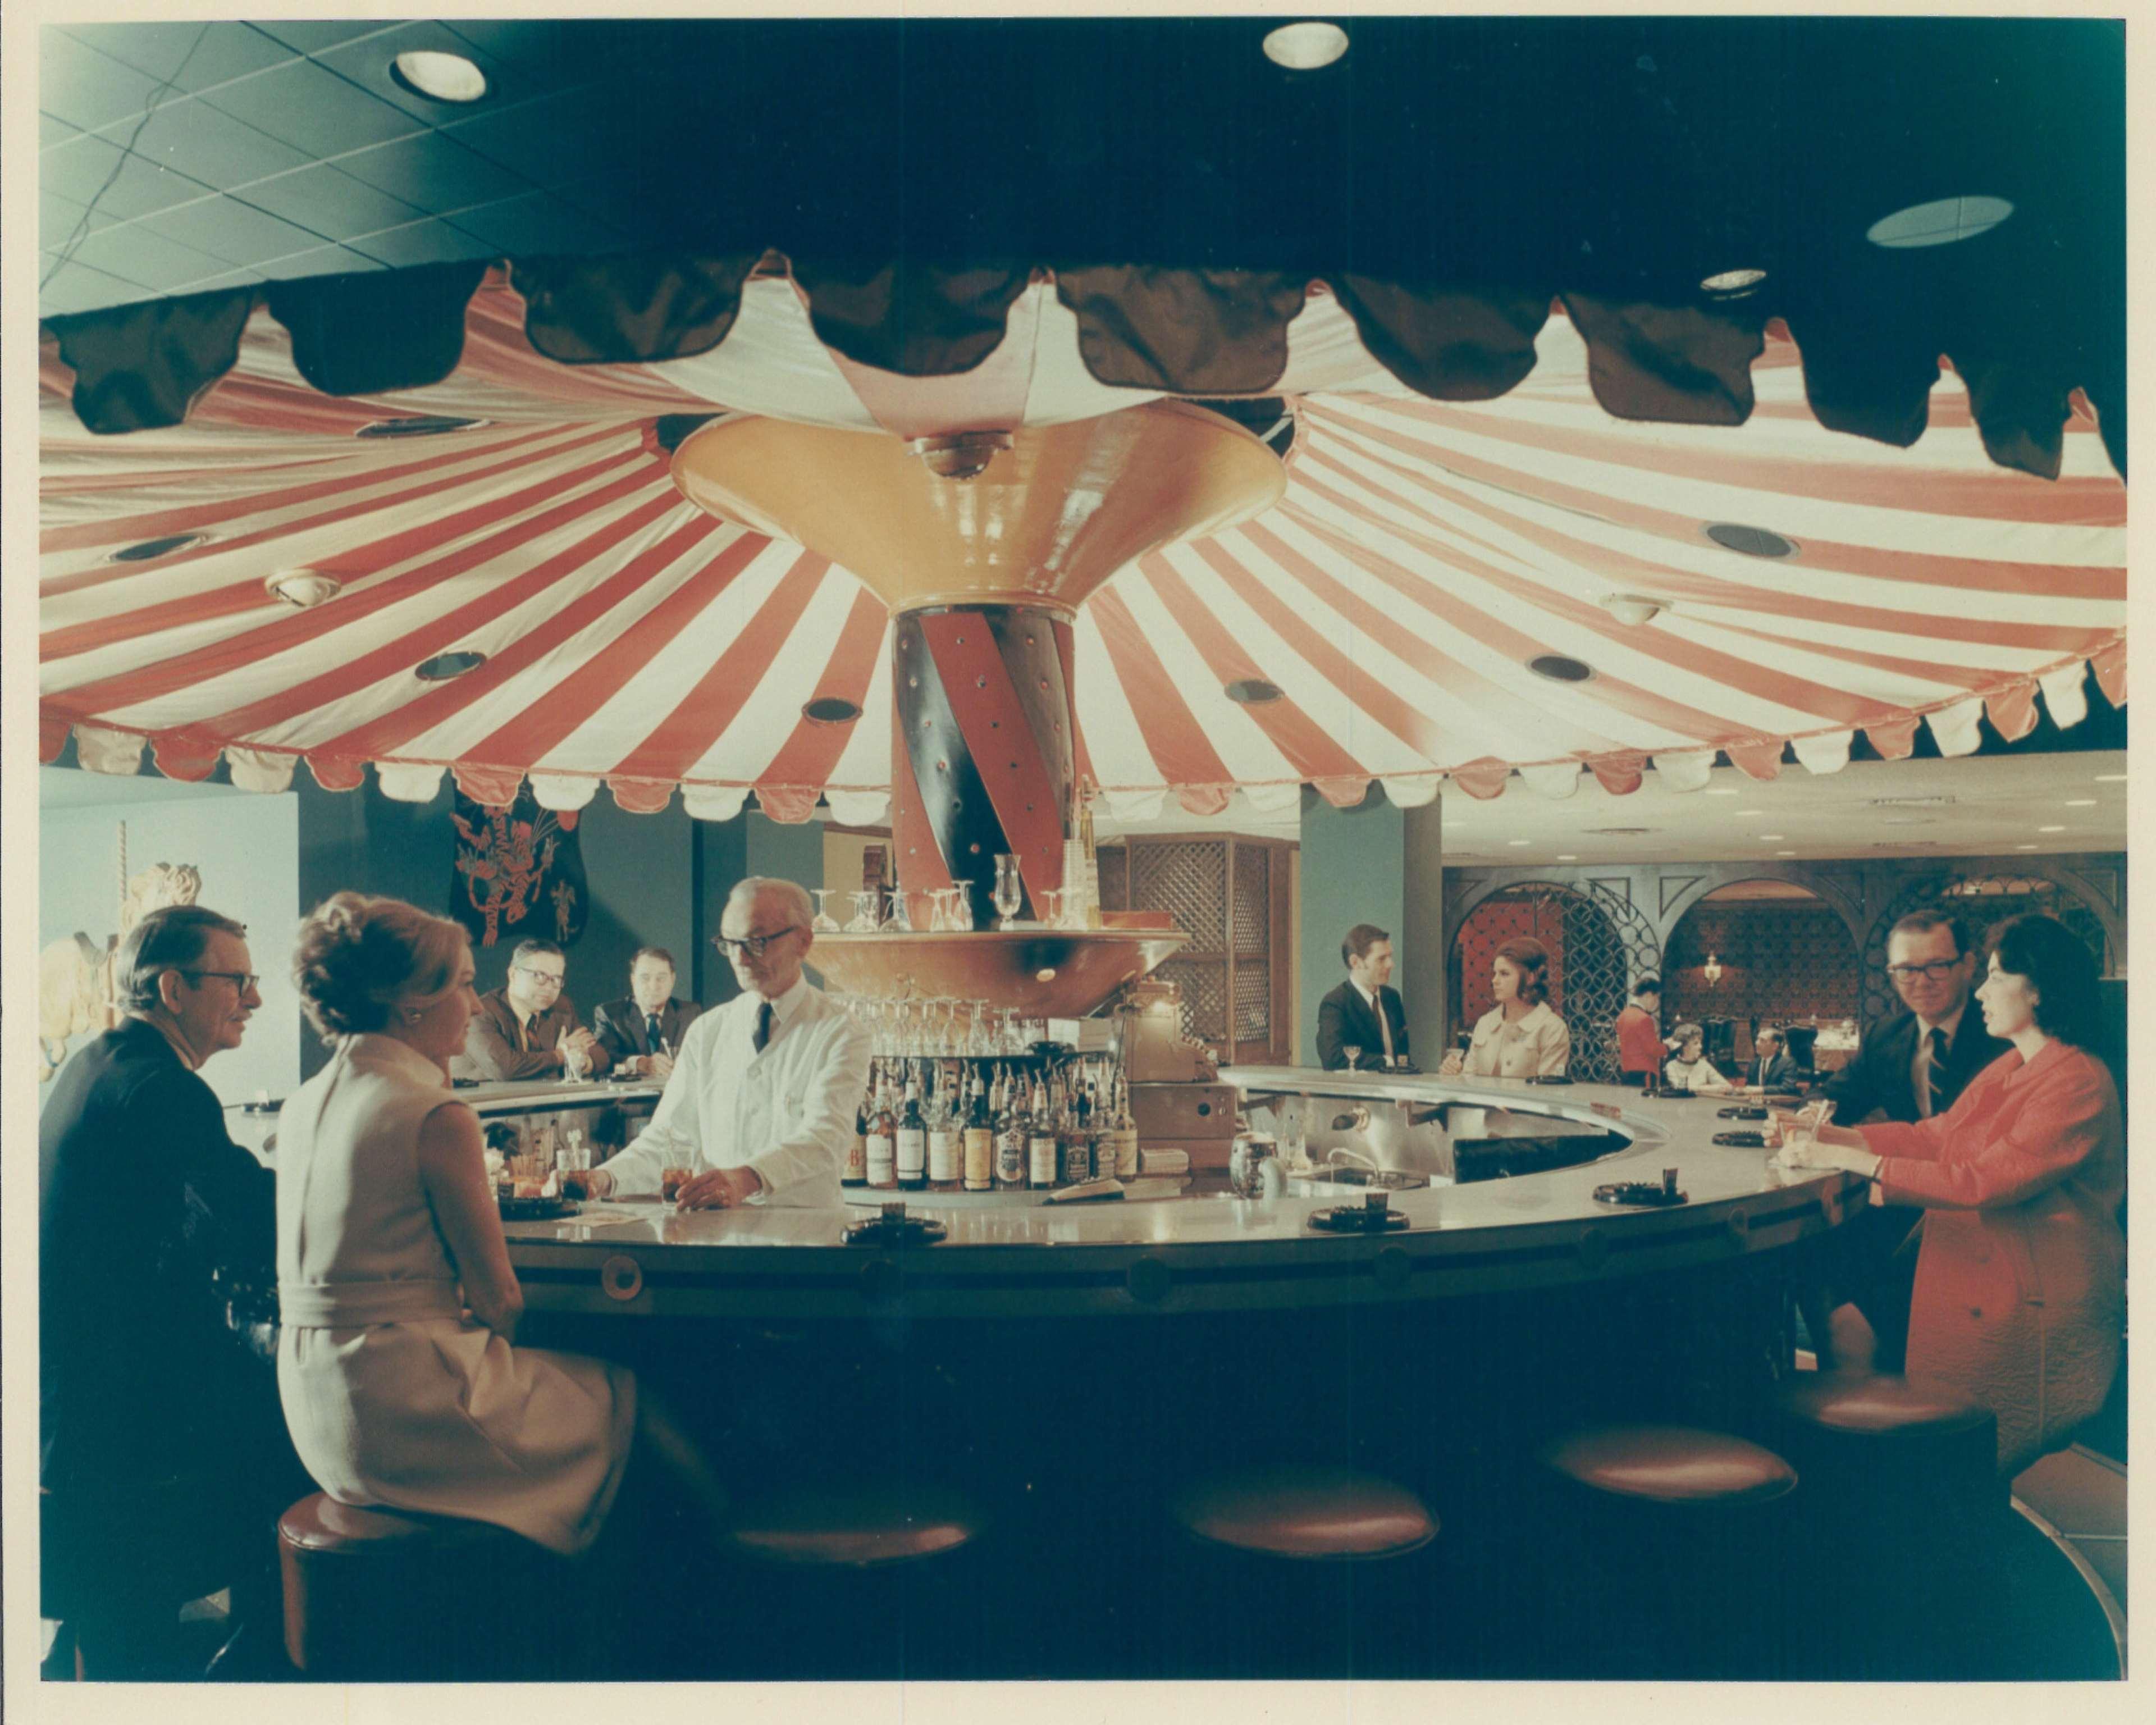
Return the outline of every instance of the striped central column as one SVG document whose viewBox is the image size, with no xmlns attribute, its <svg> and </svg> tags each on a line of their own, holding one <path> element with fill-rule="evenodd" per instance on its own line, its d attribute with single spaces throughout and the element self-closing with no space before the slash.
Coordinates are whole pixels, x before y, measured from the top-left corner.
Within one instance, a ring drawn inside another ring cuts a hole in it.
<svg viewBox="0 0 2156 1725">
<path fill-rule="evenodd" d="M 997 855 L 1017 855 L 1026 897 L 1020 916 L 1037 916 L 1036 893 L 1060 886 L 1075 772 L 1075 721 L 1070 680 L 1072 631 L 1061 614 L 1037 606 L 982 604 L 903 611 L 894 627 L 893 831 L 899 880 L 908 891 L 956 885 L 968 887 L 976 927 L 988 927 Z"/>
</svg>

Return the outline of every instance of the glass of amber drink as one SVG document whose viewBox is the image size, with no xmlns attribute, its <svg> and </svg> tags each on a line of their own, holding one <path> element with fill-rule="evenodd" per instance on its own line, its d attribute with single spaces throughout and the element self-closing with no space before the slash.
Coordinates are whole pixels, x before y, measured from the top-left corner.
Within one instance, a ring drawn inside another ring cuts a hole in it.
<svg viewBox="0 0 2156 1725">
<path fill-rule="evenodd" d="M 661 1171 L 661 1196 L 664 1202 L 673 1203 L 678 1200 L 681 1189 L 693 1176 L 693 1171 L 686 1167 L 665 1167 Z"/>
</svg>

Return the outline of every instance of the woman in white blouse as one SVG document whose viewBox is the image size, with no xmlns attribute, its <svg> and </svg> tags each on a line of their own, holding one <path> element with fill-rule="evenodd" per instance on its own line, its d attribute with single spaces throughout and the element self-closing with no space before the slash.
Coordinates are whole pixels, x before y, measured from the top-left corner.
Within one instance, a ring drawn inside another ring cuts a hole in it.
<svg viewBox="0 0 2156 1725">
<path fill-rule="evenodd" d="M 1707 1093 L 1727 1092 L 1732 1088 L 1730 1083 L 1703 1055 L 1704 1033 L 1701 1026 L 1692 1024 L 1679 1024 L 1674 1035 L 1679 1052 L 1666 1063 L 1664 1075 L 1666 1084 L 1673 1088 Z"/>
<path fill-rule="evenodd" d="M 1465 1057 L 1457 1050 L 1448 1053 L 1439 1076 L 1499 1076 L 1514 1078 L 1564 1076 L 1568 1065 L 1570 1036 L 1566 1023 L 1548 1005 L 1547 951 L 1538 941 L 1523 937 L 1503 942 L 1492 958 L 1491 993 L 1496 1004 L 1476 1024 Z"/>
</svg>

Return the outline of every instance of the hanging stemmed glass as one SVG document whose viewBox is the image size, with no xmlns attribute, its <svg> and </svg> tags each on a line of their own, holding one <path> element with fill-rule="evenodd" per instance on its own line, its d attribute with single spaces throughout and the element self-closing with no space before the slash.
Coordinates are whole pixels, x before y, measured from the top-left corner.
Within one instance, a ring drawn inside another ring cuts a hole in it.
<svg viewBox="0 0 2156 1725">
<path fill-rule="evenodd" d="M 908 909 L 908 896 L 902 888 L 893 888 L 890 893 L 891 903 L 890 913 L 880 926 L 883 932 L 909 933 L 913 932 Z"/>
<path fill-rule="evenodd" d="M 877 913 L 881 895 L 875 890 L 860 890 L 850 894 L 855 912 L 845 927 L 844 932 L 860 934 L 877 932 L 881 926 Z"/>
<path fill-rule="evenodd" d="M 811 889 L 816 901 L 816 909 L 811 927 L 814 932 L 819 934 L 841 932 L 840 924 L 827 911 L 827 901 L 832 890 L 828 888 Z"/>
</svg>

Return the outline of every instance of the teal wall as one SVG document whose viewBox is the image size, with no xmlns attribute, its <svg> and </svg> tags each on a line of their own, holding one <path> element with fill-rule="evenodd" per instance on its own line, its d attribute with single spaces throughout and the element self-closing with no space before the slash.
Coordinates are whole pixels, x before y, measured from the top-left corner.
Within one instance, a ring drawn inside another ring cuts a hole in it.
<svg viewBox="0 0 2156 1725">
<path fill-rule="evenodd" d="M 1370 922 L 1392 932 L 1402 973 L 1414 960 L 1405 948 L 1405 815 L 1373 784 L 1362 805 L 1348 809 L 1336 809 L 1307 788 L 1304 790 L 1301 820 L 1300 894 L 1301 941 L 1298 960 L 1300 1064 L 1315 1065 L 1318 1007 L 1322 997 L 1346 978 L 1338 947 L 1347 930 L 1358 922 Z"/>
</svg>

